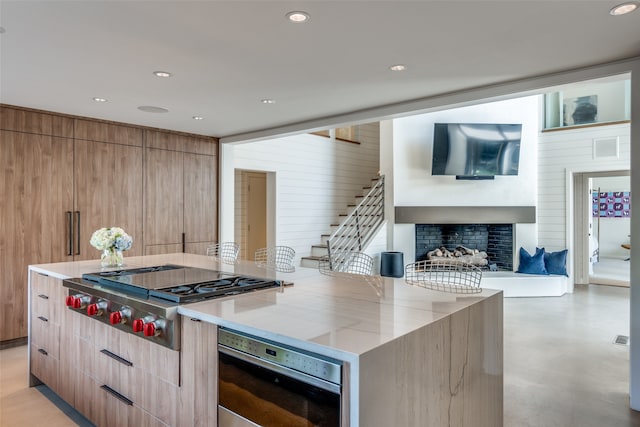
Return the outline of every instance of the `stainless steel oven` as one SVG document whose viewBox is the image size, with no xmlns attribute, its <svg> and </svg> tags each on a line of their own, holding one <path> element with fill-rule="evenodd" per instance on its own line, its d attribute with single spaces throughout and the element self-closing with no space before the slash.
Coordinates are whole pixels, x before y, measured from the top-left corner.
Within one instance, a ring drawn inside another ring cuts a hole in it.
<svg viewBox="0 0 640 427">
<path fill-rule="evenodd" d="M 341 412 L 342 377 L 342 362 L 331 358 L 297 349 L 281 344 L 224 328 L 220 328 L 218 347 L 219 375 L 219 394 L 218 419 L 220 427 L 253 426 L 318 426 L 327 427 L 340 426 Z"/>
</svg>

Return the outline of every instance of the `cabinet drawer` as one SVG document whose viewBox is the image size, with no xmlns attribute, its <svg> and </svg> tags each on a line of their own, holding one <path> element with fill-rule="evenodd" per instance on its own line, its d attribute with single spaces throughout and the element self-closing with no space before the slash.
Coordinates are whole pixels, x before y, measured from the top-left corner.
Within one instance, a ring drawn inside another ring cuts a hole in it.
<svg viewBox="0 0 640 427">
<path fill-rule="evenodd" d="M 180 359 L 179 352 L 165 347 L 132 334 L 123 332 L 119 330 L 94 319 L 90 319 L 94 324 L 94 332 L 93 341 L 95 345 L 101 349 L 106 349 L 131 362 L 135 368 L 140 369 L 175 385 L 179 385 L 179 369 Z"/>
<path fill-rule="evenodd" d="M 38 345 L 32 344 L 30 354 L 30 372 L 53 390 L 58 391 L 58 380 L 59 382 L 58 372 L 59 363 L 58 359 L 49 354 L 47 350 Z"/>
<path fill-rule="evenodd" d="M 140 399 L 139 386 L 139 371 L 133 367 L 132 363 L 118 354 L 108 349 L 101 347 L 94 347 L 94 365 L 93 376 L 98 383 L 106 385 L 116 390 L 134 402 Z"/>
<path fill-rule="evenodd" d="M 35 272 L 31 272 L 31 307 L 32 313 L 36 313 L 48 317 L 56 323 L 60 323 L 60 319 L 65 302 L 65 294 L 62 288 L 60 280 L 52 277 L 43 275 Z"/>
<path fill-rule="evenodd" d="M 179 403 L 180 399 L 179 392 L 180 390 L 178 386 L 167 382 L 147 372 L 140 372 L 137 376 L 139 381 L 137 385 L 139 393 L 135 393 L 136 397 L 136 404 L 163 422 L 173 426 L 179 425 L 178 418 Z"/>
<path fill-rule="evenodd" d="M 170 425 L 177 425 L 177 413 L 179 397 L 179 387 L 164 380 L 146 370 L 141 366 L 135 367 L 130 361 L 106 348 L 96 347 L 95 352 L 94 379 L 101 385 L 105 385 L 130 399 L 135 405 L 140 407 L 153 416 Z"/>
<path fill-rule="evenodd" d="M 33 314 L 31 320 L 31 335 L 30 339 L 32 344 L 36 345 L 40 348 L 45 350 L 49 354 L 59 360 L 59 345 L 60 347 L 59 333 L 60 325 L 51 321 L 51 320 L 44 316 Z"/>
<path fill-rule="evenodd" d="M 132 401 L 119 390 L 88 377 L 85 377 L 83 382 L 86 384 L 85 395 L 85 405 L 81 411 L 94 423 L 98 426 L 143 427 L 167 427 L 168 425 L 145 411 Z"/>
</svg>

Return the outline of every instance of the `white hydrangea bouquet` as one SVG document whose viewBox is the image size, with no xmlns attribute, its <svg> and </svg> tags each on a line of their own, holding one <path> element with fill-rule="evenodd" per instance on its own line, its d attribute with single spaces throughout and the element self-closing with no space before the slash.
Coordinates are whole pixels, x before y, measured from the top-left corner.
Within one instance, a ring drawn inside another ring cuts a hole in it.
<svg viewBox="0 0 640 427">
<path fill-rule="evenodd" d="M 123 265 L 123 256 L 122 252 L 132 248 L 133 239 L 120 227 L 107 227 L 96 230 L 93 234 L 90 240 L 90 244 L 97 249 L 103 251 L 101 258 L 101 263 L 103 267 L 119 267 Z"/>
</svg>

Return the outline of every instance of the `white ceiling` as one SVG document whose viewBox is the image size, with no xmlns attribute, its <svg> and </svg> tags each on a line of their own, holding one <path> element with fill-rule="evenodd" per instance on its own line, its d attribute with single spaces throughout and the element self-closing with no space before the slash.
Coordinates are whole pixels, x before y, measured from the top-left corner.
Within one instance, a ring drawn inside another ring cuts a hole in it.
<svg viewBox="0 0 640 427">
<path fill-rule="evenodd" d="M 608 15 L 609 9 L 623 0 L 503 1 L 267 1 L 0 1 L 0 26 L 6 30 L 0 36 L 0 103 L 221 137 L 225 137 L 331 117 L 384 106 L 486 85 L 541 75 L 640 55 L 640 10 L 619 18 Z M 312 16 L 306 24 L 293 24 L 285 19 L 286 12 L 302 9 Z M 163 107 L 170 111 L 164 114 L 145 113 L 136 108 L 143 105 Z M 173 77 L 161 79 L 151 73 L 159 69 L 171 72 Z M 407 65 L 405 72 L 391 72 L 389 66 L 400 63 Z M 107 97 L 108 103 L 95 103 L 92 97 Z M 261 104 L 263 98 L 275 99 L 275 104 Z M 192 120 L 193 115 L 204 116 L 204 121 Z"/>
</svg>

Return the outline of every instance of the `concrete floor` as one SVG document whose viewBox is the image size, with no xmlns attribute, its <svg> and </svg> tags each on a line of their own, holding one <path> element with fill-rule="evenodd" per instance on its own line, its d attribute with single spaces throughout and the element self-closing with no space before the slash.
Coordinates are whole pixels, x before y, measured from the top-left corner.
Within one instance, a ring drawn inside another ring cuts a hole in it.
<svg viewBox="0 0 640 427">
<path fill-rule="evenodd" d="M 613 344 L 616 335 L 629 335 L 629 288 L 597 285 L 578 285 L 573 293 L 561 297 L 539 298 L 509 298 L 504 300 L 504 395 L 505 427 L 607 427 L 640 426 L 640 412 L 629 410 L 629 347 Z"/>
</svg>

